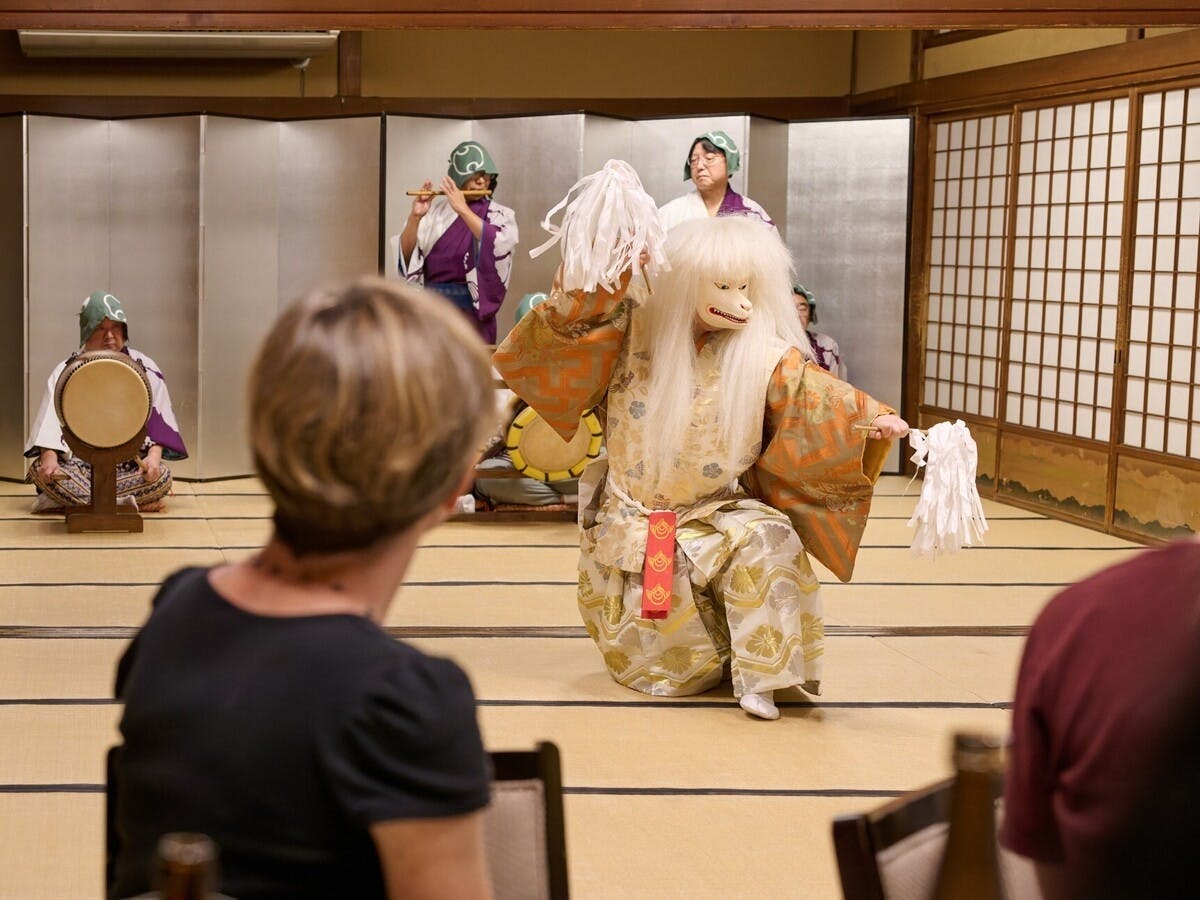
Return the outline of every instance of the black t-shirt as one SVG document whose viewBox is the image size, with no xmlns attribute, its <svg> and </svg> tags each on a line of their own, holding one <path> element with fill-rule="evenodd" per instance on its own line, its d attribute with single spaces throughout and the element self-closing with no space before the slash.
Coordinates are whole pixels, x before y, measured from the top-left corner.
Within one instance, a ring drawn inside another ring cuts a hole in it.
<svg viewBox="0 0 1200 900">
<path fill-rule="evenodd" d="M 244 900 L 272 898 L 386 897 L 380 865 L 368 827 L 380 821 L 453 816 L 478 810 L 488 803 L 489 771 L 478 728 L 472 691 L 465 673 L 450 660 L 430 657 L 393 639 L 368 619 L 347 614 L 286 618 L 257 616 L 233 606 L 211 588 L 204 569 L 185 569 L 168 579 L 155 599 L 152 614 L 118 665 L 116 693 L 126 703 L 120 725 L 124 746 L 117 772 L 117 830 L 120 843 L 114 897 L 126 897 L 147 890 L 158 836 L 170 831 L 199 831 L 215 839 L 220 851 L 223 893 Z"/>
</svg>

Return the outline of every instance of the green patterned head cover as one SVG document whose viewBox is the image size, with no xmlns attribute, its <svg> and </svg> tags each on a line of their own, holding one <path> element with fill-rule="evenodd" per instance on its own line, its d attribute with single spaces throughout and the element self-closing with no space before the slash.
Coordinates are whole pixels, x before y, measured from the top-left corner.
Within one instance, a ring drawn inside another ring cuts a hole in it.
<svg viewBox="0 0 1200 900">
<path fill-rule="evenodd" d="M 105 291 L 95 291 L 86 298 L 81 308 L 79 316 L 80 332 L 81 347 L 105 318 L 124 324 L 125 339 L 128 340 L 127 316 L 120 301 L 113 295 Z"/>
<path fill-rule="evenodd" d="M 470 178 L 479 172 L 484 172 L 494 177 L 499 175 L 496 165 L 483 145 L 475 141 L 464 141 L 456 146 L 450 155 L 447 173 L 460 188 Z"/>
<path fill-rule="evenodd" d="M 534 307 L 546 300 L 548 296 L 545 292 L 527 293 L 519 302 L 514 315 L 514 325 L 517 323 Z"/>
<path fill-rule="evenodd" d="M 689 146 L 688 156 L 684 164 L 684 181 L 691 180 L 691 166 L 690 161 L 692 153 L 697 143 L 701 141 L 707 141 L 722 152 L 726 159 L 727 173 L 732 176 L 740 167 L 740 153 L 734 141 L 725 131 L 715 130 L 696 136 Z"/>
<path fill-rule="evenodd" d="M 810 323 L 815 324 L 817 320 L 815 294 L 810 290 L 801 285 L 796 284 L 792 289 L 794 294 L 805 298 L 809 308 L 809 319 Z"/>
</svg>

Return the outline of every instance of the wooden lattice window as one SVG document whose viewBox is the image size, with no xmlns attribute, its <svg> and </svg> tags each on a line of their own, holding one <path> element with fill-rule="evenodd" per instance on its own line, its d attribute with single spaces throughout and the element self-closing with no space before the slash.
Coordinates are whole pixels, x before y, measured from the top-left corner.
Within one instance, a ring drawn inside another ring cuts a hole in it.
<svg viewBox="0 0 1200 900">
<path fill-rule="evenodd" d="M 1118 98 L 1023 111 L 1020 119 L 1014 223 L 1012 294 L 1005 413 L 1005 422 L 1084 438 L 1108 441 L 1111 433 L 1128 119 L 1128 99 Z"/>
<path fill-rule="evenodd" d="M 934 127 L 934 167 L 923 402 L 927 405 L 995 418 L 1003 302 L 1003 283 L 1011 116 L 1005 114 L 938 123 Z"/>
<path fill-rule="evenodd" d="M 1130 446 L 1200 459 L 1200 335 L 1197 330 L 1198 248 L 1200 241 L 1200 87 L 1144 95 L 1142 103 L 1141 140 L 1138 161 L 1137 213 L 1133 252 L 1128 366 L 1126 379 L 1123 442 Z"/>
</svg>

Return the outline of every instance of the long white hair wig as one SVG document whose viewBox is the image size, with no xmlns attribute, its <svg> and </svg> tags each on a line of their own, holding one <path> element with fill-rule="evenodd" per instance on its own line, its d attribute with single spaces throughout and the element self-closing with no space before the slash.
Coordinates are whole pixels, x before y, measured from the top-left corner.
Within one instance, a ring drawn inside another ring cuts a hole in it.
<svg viewBox="0 0 1200 900">
<path fill-rule="evenodd" d="M 791 255 L 774 229 L 744 215 L 686 221 L 672 228 L 665 247 L 670 269 L 657 277 L 653 293 L 644 303 L 643 314 L 652 347 L 646 421 L 654 423 L 658 434 L 647 462 L 660 480 L 673 469 L 692 412 L 697 356 L 695 334 L 696 313 L 703 291 L 716 282 L 748 286 L 746 293 L 753 306 L 748 325 L 739 331 L 719 330 L 708 335 L 718 355 L 721 378 L 717 412 L 722 446 L 729 449 L 725 469 L 731 476 L 742 473 L 753 460 L 738 459 L 739 448 L 761 442 L 767 383 L 778 357 L 770 358 L 773 339 L 779 339 L 812 358 L 811 347 L 797 315 L 792 298 L 793 268 Z"/>
</svg>

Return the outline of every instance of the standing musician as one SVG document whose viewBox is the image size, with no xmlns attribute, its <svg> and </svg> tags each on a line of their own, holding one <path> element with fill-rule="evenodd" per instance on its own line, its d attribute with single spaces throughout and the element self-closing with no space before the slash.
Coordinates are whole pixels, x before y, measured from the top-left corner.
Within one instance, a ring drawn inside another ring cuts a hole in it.
<svg viewBox="0 0 1200 900">
<path fill-rule="evenodd" d="M 187 451 L 180 435 L 165 380 L 159 367 L 151 358 L 128 346 L 128 321 L 123 306 L 115 296 L 105 291 L 95 291 L 85 300 L 79 314 L 80 352 L 106 350 L 125 354 L 143 368 L 151 386 L 152 407 L 147 425 L 147 436 L 138 458 L 119 465 L 117 472 L 117 503 L 131 503 L 144 512 L 159 511 L 171 487 L 173 476 L 162 460 L 186 459 Z M 91 501 L 91 466 L 69 452 L 55 411 L 54 394 L 59 377 L 77 353 L 56 365 L 49 377 L 46 392 L 26 444 L 25 456 L 34 458 L 25 479 L 39 488 L 34 512 L 58 511 L 65 507 L 85 505 Z"/>
<path fill-rule="evenodd" d="M 429 180 L 415 196 L 400 242 L 399 272 L 409 281 L 437 291 L 448 298 L 471 319 L 483 341 L 494 344 L 496 339 L 495 317 L 504 299 L 511 272 L 513 251 L 519 239 L 514 211 L 491 199 L 500 173 L 485 147 L 476 141 L 463 141 L 451 152 L 447 174 L 441 179 L 439 192 Z"/>
</svg>

